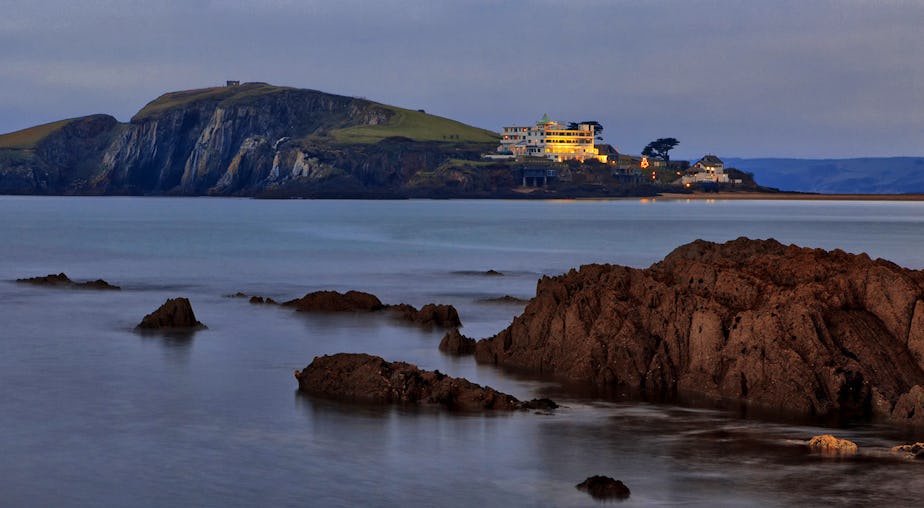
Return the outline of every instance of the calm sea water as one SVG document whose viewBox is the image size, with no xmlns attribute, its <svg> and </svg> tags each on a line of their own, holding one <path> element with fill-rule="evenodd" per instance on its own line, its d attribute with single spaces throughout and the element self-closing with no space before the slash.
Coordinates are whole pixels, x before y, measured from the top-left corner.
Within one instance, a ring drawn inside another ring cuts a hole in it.
<svg viewBox="0 0 924 508">
<path fill-rule="evenodd" d="M 868 254 L 924 269 L 924 203 L 724 201 L 272 201 L 212 199 L 0 197 L 0 506 L 582 506 L 594 503 L 573 485 L 596 473 L 624 480 L 633 493 L 625 505 L 915 505 L 924 493 L 924 465 L 887 458 L 886 447 L 917 438 L 912 431 L 873 426 L 836 429 L 767 422 L 715 411 L 659 405 L 592 401 L 560 393 L 552 383 L 511 377 L 497 370 L 438 353 L 440 335 L 371 316 L 307 316 L 223 296 L 239 291 L 287 300 L 318 289 L 370 291 L 387 303 L 450 303 L 459 308 L 467 336 L 484 337 L 500 331 L 523 306 L 482 302 L 506 294 L 528 299 L 542 274 L 556 274 L 588 262 L 610 262 L 645 268 L 681 244 L 700 238 L 720 241 L 746 236 Z M 371 353 L 459 376 L 526 398 L 553 393 L 565 407 L 552 416 L 529 414 L 460 415 L 429 409 L 354 406 L 314 400 L 298 395 L 292 373 L 317 355 L 347 351 Z M 187 339 L 137 335 L 131 330 L 143 316 L 174 295 L 190 297 L 197 315 L 210 328 Z M 795 442 L 828 431 L 854 440 L 873 454 L 855 461 L 830 461 L 806 454 Z M 124 288 L 120 293 L 61 290 L 15 285 L 13 279 L 63 271 L 77 280 L 103 278 Z M 506 273 L 502 278 L 479 275 L 490 268 Z"/>
</svg>

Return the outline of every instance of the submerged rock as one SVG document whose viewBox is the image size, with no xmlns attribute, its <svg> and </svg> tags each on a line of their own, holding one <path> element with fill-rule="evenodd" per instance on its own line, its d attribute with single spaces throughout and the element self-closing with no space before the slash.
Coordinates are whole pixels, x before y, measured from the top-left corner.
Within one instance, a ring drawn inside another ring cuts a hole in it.
<svg viewBox="0 0 924 508">
<path fill-rule="evenodd" d="M 254 304 L 262 304 L 275 305 L 278 303 L 274 299 L 267 297 L 257 296 L 253 296 L 249 298 L 249 303 Z"/>
<path fill-rule="evenodd" d="M 606 476 L 596 475 L 588 478 L 582 482 L 576 485 L 576 488 L 589 494 L 595 499 L 604 500 L 616 500 L 627 499 L 631 493 L 628 487 L 622 482 Z"/>
<path fill-rule="evenodd" d="M 833 434 L 816 436 L 809 440 L 807 444 L 810 450 L 820 453 L 825 456 L 849 456 L 856 455 L 858 451 L 857 445 L 849 440 L 836 438 Z"/>
<path fill-rule="evenodd" d="M 475 352 L 476 341 L 461 334 L 457 328 L 454 328 L 446 333 L 439 344 L 439 350 L 452 355 L 469 355 Z"/>
<path fill-rule="evenodd" d="M 452 409 L 468 411 L 530 409 L 541 401 L 522 402 L 510 395 L 471 382 L 463 378 L 454 378 L 436 371 L 426 371 L 405 362 L 388 362 L 380 357 L 366 354 L 339 353 L 334 355 L 316 357 L 303 371 L 294 371 L 300 391 L 314 395 L 343 400 L 393 404 L 398 403 L 437 405 Z"/>
<path fill-rule="evenodd" d="M 136 326 L 136 330 L 151 330 L 172 329 L 176 330 L 180 329 L 187 330 L 203 329 L 208 328 L 197 320 L 192 308 L 190 301 L 186 298 L 175 298 L 169 299 L 155 311 L 145 316 L 141 322 Z"/>
<path fill-rule="evenodd" d="M 63 287 L 81 289 L 108 290 L 120 290 L 120 287 L 110 284 L 104 280 L 100 279 L 83 282 L 77 282 L 72 280 L 63 272 L 58 274 L 50 274 L 45 276 L 17 279 L 16 282 L 43 286 Z"/>
<path fill-rule="evenodd" d="M 308 294 L 298 299 L 287 301 L 282 305 L 293 307 L 300 311 L 313 312 L 371 312 L 383 309 L 384 305 L 375 295 L 358 291 L 348 291 L 344 293 L 333 291 L 317 291 Z"/>
<path fill-rule="evenodd" d="M 741 238 L 722 244 L 698 240 L 679 248 L 646 270 L 613 265 L 588 265 L 556 277 L 542 277 L 532 300 L 507 329 L 476 344 L 476 360 L 574 381 L 588 382 L 607 389 L 628 389 L 653 398 L 680 399 L 687 393 L 718 400 L 737 399 L 756 407 L 804 415 L 854 417 L 882 416 L 905 422 L 924 424 L 924 271 L 909 270 L 884 260 L 872 260 L 866 255 L 782 245 L 778 241 Z"/>
<path fill-rule="evenodd" d="M 461 326 L 461 322 L 457 311 L 452 305 L 436 304 L 426 304 L 419 310 L 408 304 L 388 305 L 389 309 L 400 319 L 424 326 L 434 326 L 444 328 L 455 328 Z"/>
</svg>

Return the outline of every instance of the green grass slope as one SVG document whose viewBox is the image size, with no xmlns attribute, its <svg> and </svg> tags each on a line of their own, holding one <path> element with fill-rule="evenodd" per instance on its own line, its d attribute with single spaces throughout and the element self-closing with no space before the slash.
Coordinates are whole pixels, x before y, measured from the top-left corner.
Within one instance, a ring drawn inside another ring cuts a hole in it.
<svg viewBox="0 0 924 508">
<path fill-rule="evenodd" d="M 417 141 L 439 141 L 493 143 L 499 141 L 499 135 L 490 131 L 474 127 L 449 119 L 416 111 L 383 104 L 379 106 L 385 108 L 394 113 L 389 123 L 383 125 L 350 127 L 331 131 L 331 135 L 337 142 L 346 144 L 355 143 L 364 144 L 375 143 L 389 137 L 405 137 Z"/>
<path fill-rule="evenodd" d="M 59 130 L 70 123 L 81 118 L 72 118 L 35 126 L 9 133 L 0 135 L 0 148 L 11 149 L 19 149 L 32 150 L 42 140 Z"/>
</svg>

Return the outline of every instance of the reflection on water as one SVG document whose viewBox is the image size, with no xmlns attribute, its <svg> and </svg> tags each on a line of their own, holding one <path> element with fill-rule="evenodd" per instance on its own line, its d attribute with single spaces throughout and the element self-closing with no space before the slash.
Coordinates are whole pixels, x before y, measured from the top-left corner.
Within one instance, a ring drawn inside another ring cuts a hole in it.
<svg viewBox="0 0 924 508">
<path fill-rule="evenodd" d="M 623 480 L 633 492 L 626 505 L 915 505 L 924 489 L 919 463 L 894 459 L 888 447 L 924 438 L 915 431 L 868 425 L 834 429 L 718 411 L 624 401 L 600 402 L 573 388 L 510 373 L 437 352 L 442 330 L 424 330 L 381 315 L 315 315 L 223 297 L 241 291 L 286 300 L 319 289 L 357 289 L 374 293 L 387 303 L 449 303 L 459 308 L 466 336 L 487 337 L 502 329 L 523 306 L 481 301 L 505 295 L 529 297 L 542 274 L 555 274 L 584 263 L 611 262 L 645 267 L 692 238 L 725 240 L 744 235 L 870 254 L 917 268 L 924 266 L 924 208 L 919 203 L 582 201 L 547 203 L 488 201 L 339 202 L 108 198 L 0 198 L 0 273 L 0 504 L 15 506 L 188 505 L 267 506 L 586 506 L 593 501 L 573 487 L 589 475 L 603 474 Z M 429 408 L 368 406 L 313 399 L 298 395 L 293 374 L 318 354 L 365 352 L 467 378 L 525 399 L 550 395 L 565 406 L 554 414 L 457 414 Z M 132 330 L 145 314 L 174 296 L 189 296 L 198 319 L 210 327 L 189 337 L 139 335 Z M 66 291 L 13 284 L 14 278 L 62 271 L 77 280 L 103 278 L 124 288 L 119 292 Z M 814 435 L 831 432 L 859 443 L 862 455 L 852 460 L 828 460 L 808 453 L 800 443 Z M 478 276 L 493 268 L 505 276 Z"/>
</svg>

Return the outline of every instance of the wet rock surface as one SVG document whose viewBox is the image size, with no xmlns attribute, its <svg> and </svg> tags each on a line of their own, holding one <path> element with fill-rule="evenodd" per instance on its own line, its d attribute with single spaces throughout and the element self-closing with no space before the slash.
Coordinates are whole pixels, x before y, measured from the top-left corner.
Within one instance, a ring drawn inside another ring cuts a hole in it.
<svg viewBox="0 0 924 508">
<path fill-rule="evenodd" d="M 51 274 L 44 276 L 17 279 L 16 282 L 41 286 L 58 287 L 81 289 L 106 290 L 121 290 L 119 286 L 113 285 L 101 279 L 83 282 L 77 282 L 72 280 L 63 272 L 58 274 Z"/>
<path fill-rule="evenodd" d="M 404 362 L 388 362 L 380 357 L 366 354 L 341 353 L 316 357 L 304 370 L 294 372 L 300 391 L 313 395 L 340 400 L 392 404 L 438 405 L 450 409 L 468 411 L 534 409 L 540 406 L 550 408 L 548 403 L 541 400 L 522 402 L 512 396 L 471 382 L 463 378 L 454 378 L 436 371 L 422 370 L 415 366 Z"/>
<path fill-rule="evenodd" d="M 180 297 L 169 299 L 155 311 L 145 316 L 140 323 L 136 326 L 136 330 L 146 331 L 161 330 L 191 330 L 204 329 L 207 327 L 197 320 L 190 302 L 187 298 Z"/>
<path fill-rule="evenodd" d="M 631 493 L 629 488 L 622 482 L 606 476 L 596 475 L 588 478 L 582 482 L 576 485 L 576 488 L 589 494 L 594 498 L 600 500 L 618 500 L 627 499 Z"/>
<path fill-rule="evenodd" d="M 614 265 L 588 265 L 556 277 L 542 277 L 532 300 L 507 329 L 476 344 L 476 360 L 608 388 L 627 389 L 651 398 L 682 400 L 685 393 L 713 399 L 745 401 L 749 406 L 800 415 L 863 418 L 876 416 L 920 425 L 924 419 L 924 271 L 909 270 L 884 260 L 842 252 L 783 245 L 777 241 L 740 239 L 720 244 L 699 240 L 680 247 L 646 270 Z"/>
</svg>

